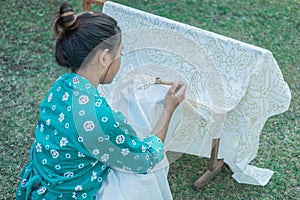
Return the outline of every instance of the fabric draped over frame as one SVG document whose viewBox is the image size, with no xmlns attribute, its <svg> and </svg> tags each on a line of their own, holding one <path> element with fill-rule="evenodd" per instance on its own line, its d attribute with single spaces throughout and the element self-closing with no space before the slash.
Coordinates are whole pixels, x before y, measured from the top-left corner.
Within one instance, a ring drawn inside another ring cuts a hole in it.
<svg viewBox="0 0 300 200">
<path fill-rule="evenodd" d="M 221 138 L 219 157 L 224 159 L 234 173 L 233 177 L 240 183 L 259 185 L 266 185 L 273 174 L 273 171 L 256 167 L 249 164 L 257 155 L 260 133 L 268 117 L 284 112 L 288 109 L 291 98 L 291 94 L 287 84 L 284 80 L 278 65 L 270 51 L 204 30 L 168 19 L 112 2 L 106 2 L 103 8 L 104 13 L 116 19 L 123 33 L 123 53 L 121 70 L 111 85 L 100 87 L 99 90 L 105 94 L 107 99 L 113 99 L 117 96 L 125 96 L 124 77 L 136 77 L 133 85 L 127 84 L 131 92 L 137 91 L 135 87 L 139 80 L 141 85 L 151 83 L 147 77 L 159 77 L 167 81 L 183 80 L 188 86 L 186 99 L 173 117 L 166 140 L 166 150 L 191 154 L 200 156 L 209 157 L 211 140 L 217 137 Z M 124 107 L 124 103 L 110 101 L 113 108 Z M 143 80 L 142 75 L 147 75 Z M 139 104 L 139 96 L 137 102 Z"/>
</svg>

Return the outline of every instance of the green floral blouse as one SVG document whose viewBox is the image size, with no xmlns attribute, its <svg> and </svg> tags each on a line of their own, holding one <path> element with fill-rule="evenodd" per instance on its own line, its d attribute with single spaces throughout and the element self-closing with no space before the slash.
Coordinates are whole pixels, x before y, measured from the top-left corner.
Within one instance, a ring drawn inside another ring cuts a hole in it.
<svg viewBox="0 0 300 200">
<path fill-rule="evenodd" d="M 107 175 L 111 168 L 121 169 L 137 173 L 144 174 L 148 172 L 159 162 L 163 159 L 164 155 L 163 151 L 164 145 L 158 137 L 151 135 L 143 140 L 140 140 L 133 129 L 127 122 L 126 118 L 119 112 L 114 111 L 108 104 L 104 97 L 99 94 L 97 89 L 85 78 L 74 73 L 70 73 L 61 76 L 54 84 L 40 105 L 40 115 L 36 130 L 36 140 L 31 149 L 31 159 L 22 171 L 20 175 L 20 183 L 17 192 L 17 199 L 95 199 L 95 194 L 100 188 L 103 180 Z"/>
</svg>

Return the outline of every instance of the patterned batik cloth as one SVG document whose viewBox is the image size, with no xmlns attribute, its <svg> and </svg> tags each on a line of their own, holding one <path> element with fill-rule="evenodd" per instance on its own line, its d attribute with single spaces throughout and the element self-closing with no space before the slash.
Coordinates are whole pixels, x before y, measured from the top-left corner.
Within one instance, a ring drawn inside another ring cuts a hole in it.
<svg viewBox="0 0 300 200">
<path fill-rule="evenodd" d="M 122 40 L 123 46 L 122 65 L 119 72 L 112 83 L 105 88 L 101 88 L 109 102 L 125 90 L 120 80 L 133 75 L 149 75 L 153 77 L 159 77 L 163 80 L 168 81 L 182 80 L 187 84 L 186 103 L 182 104 L 181 112 L 174 113 L 165 142 L 166 150 L 191 154 L 199 156 L 210 157 L 212 138 L 220 138 L 219 158 L 224 158 L 224 162 L 233 170 L 233 177 L 240 183 L 259 185 L 266 185 L 272 176 L 274 172 L 268 169 L 259 168 L 250 164 L 256 156 L 258 151 L 260 134 L 268 118 L 286 111 L 290 105 L 291 95 L 288 85 L 284 80 L 279 67 L 271 52 L 265 49 L 248 44 L 211 32 L 113 2 L 108 1 L 104 4 L 103 12 L 116 20 L 122 31 Z M 140 101 L 142 106 L 145 101 Z"/>
<path fill-rule="evenodd" d="M 135 132 L 132 127 L 128 124 L 126 118 L 119 112 L 115 112 L 107 103 L 104 97 L 100 95 L 96 88 L 85 78 L 73 73 L 61 76 L 54 84 L 40 105 L 40 115 L 36 130 L 36 140 L 31 149 L 31 159 L 22 171 L 20 175 L 20 182 L 17 193 L 17 199 L 95 199 L 97 191 L 101 188 L 102 182 L 107 176 L 111 169 L 114 168 L 141 174 L 147 173 L 158 163 L 164 158 L 164 146 L 160 139 L 154 135 L 150 135 L 142 140 L 137 137 Z"/>
</svg>

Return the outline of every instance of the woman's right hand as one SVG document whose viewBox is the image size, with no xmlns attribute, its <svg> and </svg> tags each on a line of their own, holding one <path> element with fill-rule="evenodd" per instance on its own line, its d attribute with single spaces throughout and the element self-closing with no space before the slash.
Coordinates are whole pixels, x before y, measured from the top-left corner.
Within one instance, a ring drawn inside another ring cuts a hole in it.
<svg viewBox="0 0 300 200">
<path fill-rule="evenodd" d="M 175 82 L 171 87 L 166 95 L 164 103 L 164 107 L 167 112 L 171 114 L 174 112 L 174 111 L 178 106 L 185 98 L 185 94 L 187 86 L 186 85 L 186 84 L 179 82 Z"/>
</svg>

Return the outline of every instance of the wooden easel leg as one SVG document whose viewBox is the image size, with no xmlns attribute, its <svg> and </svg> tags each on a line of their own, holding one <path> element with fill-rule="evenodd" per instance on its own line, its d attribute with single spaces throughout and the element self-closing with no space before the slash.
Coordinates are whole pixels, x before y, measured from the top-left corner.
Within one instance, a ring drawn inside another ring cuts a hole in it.
<svg viewBox="0 0 300 200">
<path fill-rule="evenodd" d="M 88 1 L 90 0 L 84 0 L 82 1 L 83 3 L 83 7 L 84 11 L 90 11 L 91 9 L 91 2 Z"/>
<path fill-rule="evenodd" d="M 95 4 L 102 6 L 103 6 L 106 0 L 85 0 L 81 1 L 83 2 L 83 9 L 86 11 L 91 11 L 92 9 L 91 5 L 92 3 Z"/>
<path fill-rule="evenodd" d="M 218 161 L 218 154 L 220 138 L 216 138 L 218 139 L 213 139 L 212 144 L 212 148 L 210 160 L 208 169 L 202 174 L 198 180 L 197 179 L 193 185 L 193 189 L 199 191 L 205 187 L 213 178 L 215 176 L 219 173 L 221 172 L 221 170 L 225 167 L 223 159 L 219 159 Z"/>
</svg>

